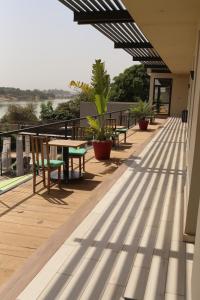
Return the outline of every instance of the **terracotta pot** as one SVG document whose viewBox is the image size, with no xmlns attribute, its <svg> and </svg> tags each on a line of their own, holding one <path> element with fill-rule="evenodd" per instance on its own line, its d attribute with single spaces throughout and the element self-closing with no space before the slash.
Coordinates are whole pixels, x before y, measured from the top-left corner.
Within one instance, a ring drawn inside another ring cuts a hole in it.
<svg viewBox="0 0 200 300">
<path fill-rule="evenodd" d="M 108 160 L 110 157 L 111 150 L 112 146 L 112 142 L 111 140 L 108 140 L 104 141 L 93 141 L 93 145 L 95 156 L 96 159 L 99 160 Z"/>
<path fill-rule="evenodd" d="M 139 126 L 140 130 L 145 131 L 146 131 L 148 127 L 149 121 L 144 119 L 142 119 L 138 121 Z"/>
</svg>

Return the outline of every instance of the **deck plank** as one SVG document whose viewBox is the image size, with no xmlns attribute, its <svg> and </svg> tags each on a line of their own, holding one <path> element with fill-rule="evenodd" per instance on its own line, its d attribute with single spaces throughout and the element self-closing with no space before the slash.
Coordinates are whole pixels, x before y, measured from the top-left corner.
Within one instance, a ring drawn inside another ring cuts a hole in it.
<svg viewBox="0 0 200 300">
<path fill-rule="evenodd" d="M 13 264 L 7 273 L 2 268 L 2 277 L 0 273 L 3 283 L 4 273 L 6 282 L 10 275 L 24 263 L 23 259 L 28 257 L 37 249 L 64 223 L 72 218 L 74 213 L 81 207 L 85 205 L 92 194 L 96 197 L 96 188 L 109 179 L 111 174 L 121 165 L 121 163 L 131 155 L 138 155 L 145 142 L 151 138 L 158 127 L 164 123 L 164 120 L 159 120 L 158 124 L 150 127 L 151 131 L 141 132 L 136 129 L 130 129 L 128 135 L 127 144 L 122 144 L 120 149 L 113 150 L 110 162 L 106 163 L 96 161 L 93 156 L 93 151 L 89 151 L 86 157 L 86 173 L 83 180 L 74 181 L 65 186 L 63 185 L 61 191 L 55 186 L 49 196 L 43 188 L 39 193 L 33 195 L 32 190 L 32 181 L 27 182 L 19 186 L 5 194 L 0 196 L 0 237 L 2 237 L 2 242 L 0 242 L 0 255 L 7 257 L 13 256 L 20 263 Z M 151 169 L 146 173 L 146 168 L 148 164 L 155 160 L 155 150 L 157 146 L 156 144 L 152 147 L 147 146 L 143 153 L 144 157 L 147 153 L 149 158 L 143 159 L 143 165 L 140 166 L 140 158 L 136 158 L 134 162 L 139 165 L 138 168 L 131 168 L 125 173 L 124 178 L 119 178 L 119 182 L 117 183 L 118 191 L 122 190 L 125 180 L 132 178 L 130 182 L 120 195 L 120 199 L 113 203 L 109 200 L 111 195 L 115 198 L 115 191 L 111 191 L 108 196 L 105 196 L 104 205 L 100 201 L 94 210 L 94 214 L 91 218 L 91 222 L 86 223 L 82 234 L 76 234 L 77 241 L 69 240 L 66 244 L 77 247 L 85 247 L 86 251 L 82 252 L 84 259 L 91 261 L 95 264 L 103 259 L 102 250 L 107 248 L 115 253 L 122 250 L 126 245 L 125 241 L 129 242 L 132 235 L 138 240 L 142 235 L 144 230 L 143 226 L 139 226 L 141 216 L 144 220 L 152 206 L 143 190 L 143 184 L 140 178 L 144 178 L 144 182 L 148 179 L 148 186 L 155 185 L 156 177 L 154 173 L 149 176 Z M 95 220 L 97 222 L 104 214 L 111 204 L 114 207 L 110 210 L 109 221 L 107 217 L 96 229 L 91 226 Z M 122 214 L 125 221 L 127 217 L 129 221 L 126 226 L 130 231 L 123 236 L 119 233 L 123 230 Z M 137 205 L 132 203 L 138 196 L 143 197 L 143 201 Z M 84 239 L 88 239 L 89 245 L 93 244 L 93 247 L 85 245 Z M 123 214 L 117 213 L 122 205 L 124 209 Z M 152 223 L 150 219 L 148 226 L 154 226 L 158 223 Z M 124 206 L 123 203 L 128 196 L 129 199 Z M 132 218 L 134 221 L 130 226 Z M 108 279 L 108 284 L 112 285 Z M 112 238 L 110 235 L 113 230 Z M 135 188 L 135 194 L 132 193 Z"/>
</svg>

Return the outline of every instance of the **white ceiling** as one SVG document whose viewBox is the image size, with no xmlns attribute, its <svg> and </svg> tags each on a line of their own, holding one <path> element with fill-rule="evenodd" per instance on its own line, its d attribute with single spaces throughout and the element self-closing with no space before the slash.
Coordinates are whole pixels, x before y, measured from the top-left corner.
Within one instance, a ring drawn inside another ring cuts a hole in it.
<svg viewBox="0 0 200 300">
<path fill-rule="evenodd" d="M 200 21 L 200 0 L 123 0 L 123 2 L 129 12 L 147 38 L 152 44 L 167 65 L 173 73 L 188 73 L 192 68 L 195 45 L 198 25 Z"/>
</svg>

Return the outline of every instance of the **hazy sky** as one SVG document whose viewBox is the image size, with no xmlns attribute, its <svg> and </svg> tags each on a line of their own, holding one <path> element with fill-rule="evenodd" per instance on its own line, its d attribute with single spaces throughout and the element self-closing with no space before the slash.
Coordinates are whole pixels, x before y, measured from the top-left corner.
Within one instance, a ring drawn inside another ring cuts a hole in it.
<svg viewBox="0 0 200 300">
<path fill-rule="evenodd" d="M 41 89 L 56 88 L 60 88 L 65 89 L 71 79 L 89 82 L 90 78 L 91 66 L 96 58 L 100 58 L 106 63 L 106 67 L 111 77 L 117 75 L 126 68 L 133 64 L 131 56 L 122 50 L 114 49 L 113 43 L 88 24 L 80 26 L 73 22 L 73 16 L 72 12 L 57 0 L 0 0 L 0 86 L 11 86 L 26 89 L 32 89 L 37 88 Z"/>
</svg>

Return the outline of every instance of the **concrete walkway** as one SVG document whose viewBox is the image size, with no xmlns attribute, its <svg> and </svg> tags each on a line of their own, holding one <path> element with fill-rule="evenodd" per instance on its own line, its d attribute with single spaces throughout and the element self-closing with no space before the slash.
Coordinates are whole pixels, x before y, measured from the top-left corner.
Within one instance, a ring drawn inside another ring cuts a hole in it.
<svg viewBox="0 0 200 300">
<path fill-rule="evenodd" d="M 48 300 L 63 299 L 78 300 L 95 300 L 102 299 L 107 300 L 130 299 L 140 300 L 183 299 L 190 300 L 190 281 L 193 253 L 193 245 L 182 243 L 183 221 L 183 191 L 185 176 L 184 154 L 186 133 L 185 126 L 178 118 L 171 118 L 166 124 L 146 147 L 140 156 L 127 161 L 128 168 L 112 187 L 109 191 L 48 262 L 33 280 L 17 298 L 19 300 L 43 299 Z"/>
</svg>

